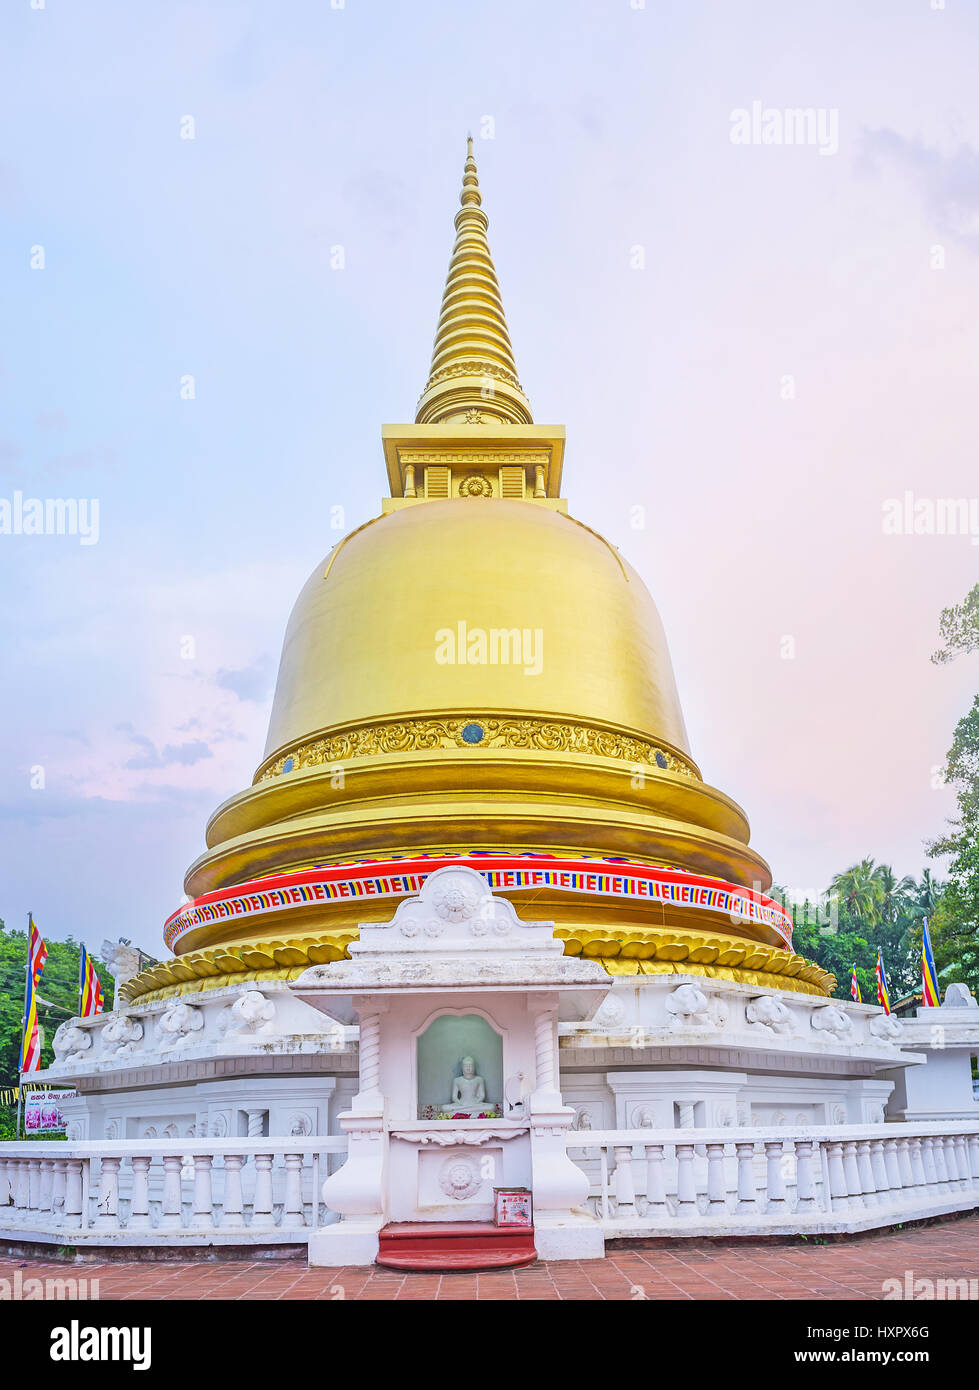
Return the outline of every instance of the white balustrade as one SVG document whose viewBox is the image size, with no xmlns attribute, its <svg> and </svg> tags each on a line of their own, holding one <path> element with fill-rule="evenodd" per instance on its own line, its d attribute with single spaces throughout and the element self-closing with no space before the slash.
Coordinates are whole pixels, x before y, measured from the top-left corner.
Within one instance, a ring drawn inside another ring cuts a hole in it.
<svg viewBox="0 0 979 1390">
<path fill-rule="evenodd" d="M 324 1208 L 320 1195 L 321 1181 L 346 1158 L 347 1138 L 343 1136 L 311 1138 L 260 1137 L 235 1141 L 206 1140 L 208 1151 L 202 1153 L 186 1140 L 26 1141 L 0 1144 L 0 1233 L 25 1239 L 33 1235 L 64 1244 L 222 1244 L 222 1233 L 235 1244 L 307 1240 L 311 1229 L 334 1217 Z M 253 1196 L 243 1199 L 242 1170 L 249 1163 L 254 1171 Z"/>
<path fill-rule="evenodd" d="M 565 1136 L 569 1154 L 590 1178 L 589 1208 L 606 1230 L 683 1236 L 693 1233 L 864 1229 L 979 1207 L 979 1124 L 962 1122 L 936 1125 L 911 1123 L 809 1127 L 795 1131 L 758 1127 L 571 1131 Z M 321 1181 L 345 1159 L 347 1138 L 254 1137 L 234 1141 L 192 1140 L 31 1141 L 0 1144 L 0 1239 L 44 1239 L 57 1244 L 192 1245 L 303 1243 L 322 1221 L 336 1219 L 320 1201 Z"/>
<path fill-rule="evenodd" d="M 587 1205 L 609 1234 L 624 1230 L 680 1236 L 722 1226 L 725 1232 L 861 1229 L 979 1207 L 979 1125 L 964 1122 L 935 1125 L 907 1123 L 810 1127 L 796 1131 L 758 1127 L 569 1132 L 566 1142 L 572 1159 L 587 1173 L 592 1186 Z"/>
</svg>

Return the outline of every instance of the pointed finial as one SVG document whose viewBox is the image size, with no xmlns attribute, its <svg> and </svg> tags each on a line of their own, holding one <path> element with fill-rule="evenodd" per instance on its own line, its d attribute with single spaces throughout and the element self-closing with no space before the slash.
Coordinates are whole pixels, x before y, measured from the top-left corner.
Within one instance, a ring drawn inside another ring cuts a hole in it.
<svg viewBox="0 0 979 1390">
<path fill-rule="evenodd" d="M 460 202 L 463 207 L 470 206 L 480 206 L 482 201 L 478 183 L 477 169 L 473 153 L 473 139 L 470 134 L 467 138 L 467 156 L 464 168 L 463 186 L 460 196 Z"/>
<path fill-rule="evenodd" d="M 460 202 L 455 221 L 457 235 L 445 287 L 428 382 L 419 401 L 416 424 L 468 419 L 469 423 L 533 423 L 529 402 L 520 386 L 487 237 L 488 219 L 483 209 L 473 148 L 473 137 L 469 133 Z"/>
</svg>

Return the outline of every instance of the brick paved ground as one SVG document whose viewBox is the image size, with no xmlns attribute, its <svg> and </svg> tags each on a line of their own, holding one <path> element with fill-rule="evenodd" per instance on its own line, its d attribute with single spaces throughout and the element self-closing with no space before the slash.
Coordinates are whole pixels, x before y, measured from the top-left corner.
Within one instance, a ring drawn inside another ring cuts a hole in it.
<svg viewBox="0 0 979 1390">
<path fill-rule="evenodd" d="M 464 1300 L 629 1300 L 640 1288 L 649 1299 L 880 1300 L 885 1279 L 903 1279 L 909 1269 L 915 1279 L 979 1279 L 979 1214 L 969 1218 L 829 1244 L 727 1245 L 700 1243 L 612 1251 L 605 1260 L 540 1263 L 517 1271 L 480 1274 L 403 1274 L 374 1268 L 309 1269 L 303 1260 L 195 1262 L 117 1262 L 81 1265 L 0 1258 L 0 1279 L 11 1280 L 18 1269 L 22 1279 L 72 1276 L 99 1281 L 101 1299 L 275 1299 Z"/>
</svg>

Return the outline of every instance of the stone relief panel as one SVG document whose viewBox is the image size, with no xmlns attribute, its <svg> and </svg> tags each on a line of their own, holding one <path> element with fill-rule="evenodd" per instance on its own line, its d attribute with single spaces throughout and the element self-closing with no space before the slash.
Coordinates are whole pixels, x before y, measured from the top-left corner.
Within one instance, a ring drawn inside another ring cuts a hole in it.
<svg viewBox="0 0 979 1390">
<path fill-rule="evenodd" d="M 204 1027 L 204 1015 L 202 1009 L 180 1002 L 171 1006 L 162 1016 L 158 1022 L 161 1035 L 161 1050 L 183 1048 L 203 1039 L 199 1037 Z"/>
<path fill-rule="evenodd" d="M 717 994 L 710 997 L 697 985 L 686 983 L 677 987 L 668 997 L 665 1005 L 671 1031 L 678 1032 L 722 1028 L 728 1017 L 728 1007 Z"/>
</svg>

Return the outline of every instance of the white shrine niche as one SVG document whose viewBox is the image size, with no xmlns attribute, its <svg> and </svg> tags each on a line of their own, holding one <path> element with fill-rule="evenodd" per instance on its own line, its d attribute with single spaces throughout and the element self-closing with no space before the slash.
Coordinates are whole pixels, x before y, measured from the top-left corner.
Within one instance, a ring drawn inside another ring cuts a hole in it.
<svg viewBox="0 0 979 1390">
<path fill-rule="evenodd" d="M 450 1119 L 503 1118 L 506 1108 L 503 1098 L 504 1089 L 503 1038 L 486 1014 L 446 1011 L 439 1014 L 422 1029 L 415 1041 L 417 1112 L 418 1120 Z"/>
<path fill-rule="evenodd" d="M 566 956 L 550 922 L 523 922 L 508 899 L 495 896 L 479 873 L 466 866 L 449 866 L 430 874 L 418 897 L 401 902 L 389 923 L 363 923 L 349 959 L 311 967 L 291 987 L 302 1000 L 345 1024 L 360 1022 L 359 1090 L 338 1123 L 349 1139 L 349 1160 L 324 1183 L 324 1200 L 342 1219 L 317 1234 L 310 1243 L 311 1263 L 370 1263 L 378 1249 L 378 1230 L 389 1221 L 485 1221 L 492 1218 L 494 1186 L 521 1186 L 533 1189 L 537 1249 L 549 1258 L 601 1252 L 596 1224 L 578 1211 L 587 1197 L 588 1178 L 568 1157 L 563 1135 L 575 1117 L 560 1095 L 557 1021 L 588 1019 L 608 992 L 609 978 L 599 963 Z"/>
</svg>

